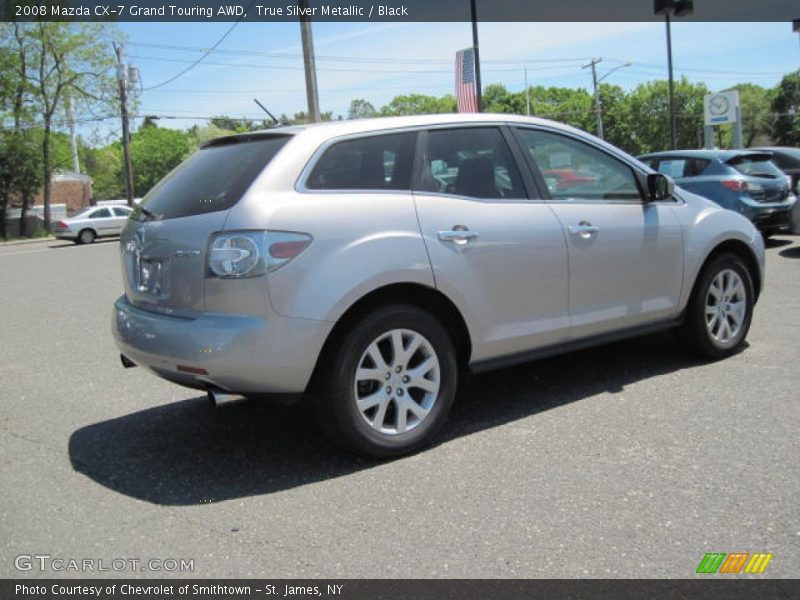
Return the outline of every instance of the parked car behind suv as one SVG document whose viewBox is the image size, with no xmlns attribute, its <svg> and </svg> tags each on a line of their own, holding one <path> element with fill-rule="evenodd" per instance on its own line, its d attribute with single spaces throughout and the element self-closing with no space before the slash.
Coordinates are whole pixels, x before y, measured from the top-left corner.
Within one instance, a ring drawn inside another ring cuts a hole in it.
<svg viewBox="0 0 800 600">
<path fill-rule="evenodd" d="M 792 209 L 796 199 L 791 190 L 789 179 L 773 164 L 770 153 L 747 150 L 690 150 L 652 153 L 639 158 L 650 167 L 673 178 L 680 187 L 710 199 L 722 206 L 740 213 L 752 221 L 765 237 L 782 232 L 792 232 Z"/>
<path fill-rule="evenodd" d="M 97 206 L 84 209 L 63 220 L 57 222 L 54 228 L 54 234 L 56 238 L 70 240 L 78 244 L 91 244 L 98 238 L 119 235 L 132 211 L 129 206 L 108 206 Z"/>
<path fill-rule="evenodd" d="M 576 129 L 545 120 L 505 115 L 439 115 L 352 121 L 278 129 L 217 139 L 207 144 L 158 184 L 137 208 L 120 241 L 126 293 L 114 303 L 113 332 L 126 366 L 137 364 L 175 383 L 217 394 L 309 394 L 322 427 L 334 439 L 365 455 L 390 456 L 411 452 L 430 442 L 452 408 L 460 373 L 487 369 L 660 329 L 676 328 L 692 349 L 710 358 L 723 358 L 742 348 L 763 277 L 764 253 L 762 238 L 746 218 L 684 190 L 673 190 L 671 181 L 615 148 Z M 543 171 L 568 168 L 593 175 L 563 188 Z"/>
</svg>

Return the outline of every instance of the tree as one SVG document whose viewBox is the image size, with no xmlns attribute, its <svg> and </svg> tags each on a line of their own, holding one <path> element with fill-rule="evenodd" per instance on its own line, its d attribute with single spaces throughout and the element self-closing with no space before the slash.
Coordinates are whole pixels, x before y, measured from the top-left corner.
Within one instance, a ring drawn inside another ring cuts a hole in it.
<svg viewBox="0 0 800 600">
<path fill-rule="evenodd" d="M 348 119 L 356 119 L 371 118 L 377 116 L 377 111 L 371 103 L 363 99 L 353 99 L 351 102 L 348 112 Z"/>
<path fill-rule="evenodd" d="M 635 154 L 664 150 L 670 148 L 670 124 L 668 83 L 662 80 L 640 84 L 626 97 L 628 119 L 631 125 L 631 140 L 622 146 L 628 151 Z M 677 132 L 676 145 L 682 149 L 695 148 L 702 145 L 703 115 L 703 100 L 709 89 L 703 83 L 692 84 L 685 77 L 675 83 L 675 105 Z"/>
<path fill-rule="evenodd" d="M 491 84 L 485 87 L 482 99 L 484 112 L 494 113 L 525 114 L 526 108 L 525 96 L 524 91 L 519 93 L 511 93 L 502 84 Z"/>
<path fill-rule="evenodd" d="M 28 130 L 1 130 L 0 135 L 0 237 L 7 238 L 5 226 L 7 210 L 14 198 L 24 201 L 33 197 L 41 185 L 41 161 L 42 157 L 35 140 Z M 20 221 L 20 235 L 25 236 L 25 205 L 23 204 L 22 217 Z"/>
<path fill-rule="evenodd" d="M 120 141 L 101 148 L 86 148 L 81 155 L 81 159 L 87 173 L 92 179 L 92 193 L 93 199 L 117 199 L 125 197 L 125 187 L 122 169 L 122 150 Z"/>
<path fill-rule="evenodd" d="M 455 99 L 452 95 L 448 95 L 438 98 L 431 96 L 418 94 L 396 96 L 388 105 L 382 107 L 380 111 L 380 116 L 396 116 L 426 114 L 449 113 L 456 111 L 456 103 Z"/>
<path fill-rule="evenodd" d="M 176 130 L 164 128 L 144 128 L 133 134 L 131 140 L 131 151 L 132 161 L 136 167 L 134 171 L 134 191 L 137 196 L 143 196 L 159 181 L 181 162 L 188 155 L 190 148 L 186 133 Z"/>
<path fill-rule="evenodd" d="M 53 117 L 68 93 L 76 104 L 90 105 L 109 102 L 112 98 L 110 91 L 116 88 L 113 76 L 113 56 L 106 50 L 103 38 L 107 26 L 90 23 L 36 22 L 24 25 L 24 29 L 20 29 L 23 40 L 19 43 L 27 46 L 30 57 L 29 65 L 26 69 L 26 79 L 34 84 L 36 89 L 35 99 L 37 111 L 42 117 L 44 134 L 42 143 L 45 229 L 50 230 L 50 215 L 52 167 L 50 152 Z"/>
<path fill-rule="evenodd" d="M 777 87 L 772 104 L 772 112 L 776 114 L 771 128 L 772 137 L 777 145 L 786 146 L 800 146 L 800 73 L 796 72 L 785 76 Z"/>
</svg>

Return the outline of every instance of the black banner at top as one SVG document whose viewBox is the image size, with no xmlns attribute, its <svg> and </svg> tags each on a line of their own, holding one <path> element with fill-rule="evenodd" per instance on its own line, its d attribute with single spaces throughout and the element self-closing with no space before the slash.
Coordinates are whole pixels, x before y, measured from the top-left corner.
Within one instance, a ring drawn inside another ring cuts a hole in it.
<svg viewBox="0 0 800 600">
<path fill-rule="evenodd" d="M 237 21 L 248 22 L 276 22 L 297 21 L 303 18 L 325 22 L 454 22 L 471 20 L 470 0 L 383 0 L 383 4 L 370 0 L 309 0 L 305 12 L 292 0 L 198 0 L 63 0 L 59 1 L 3 0 L 3 21 L 82 21 L 177 22 Z M 656 7 L 664 8 L 679 20 L 705 22 L 792 21 L 800 18 L 800 1 L 789 0 L 655 0 L 476 0 L 478 22 L 578 22 L 659 21 L 664 19 L 664 13 L 656 14 Z"/>
</svg>

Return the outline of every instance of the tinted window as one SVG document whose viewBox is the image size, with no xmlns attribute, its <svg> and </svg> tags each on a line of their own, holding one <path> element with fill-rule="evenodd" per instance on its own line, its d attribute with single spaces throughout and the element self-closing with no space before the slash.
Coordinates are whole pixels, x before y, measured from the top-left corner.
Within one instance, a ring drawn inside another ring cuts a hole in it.
<svg viewBox="0 0 800 600">
<path fill-rule="evenodd" d="M 608 154 L 591 146 L 564 136 L 531 129 L 519 129 L 521 140 L 541 171 L 552 198 L 621 199 L 640 200 L 641 196 L 635 176 L 631 168 Z"/>
<path fill-rule="evenodd" d="M 116 216 L 121 217 L 126 217 L 130 215 L 131 211 L 131 209 L 125 208 L 113 208 L 113 210 Z"/>
<path fill-rule="evenodd" d="M 700 175 L 705 169 L 711 161 L 707 159 L 680 157 L 681 158 L 662 158 L 659 163 L 657 170 L 662 173 L 674 178 L 692 177 Z"/>
<path fill-rule="evenodd" d="M 336 143 L 326 150 L 314 167 L 306 182 L 308 189 L 340 190 L 410 190 L 410 185 L 416 136 L 413 132 L 395 134 L 371 136 Z"/>
<path fill-rule="evenodd" d="M 289 140 L 289 135 L 229 139 L 214 143 L 199 150 L 157 184 L 143 200 L 141 205 L 156 218 L 174 218 L 202 214 L 229 209 L 238 201 L 257 176 L 275 155 Z M 137 216 L 143 212 L 137 209 Z"/>
<path fill-rule="evenodd" d="M 111 217 L 111 213 L 108 208 L 105 208 L 97 210 L 90 215 L 90 218 L 94 219 L 99 218 L 106 218 Z"/>
<path fill-rule="evenodd" d="M 743 174 L 757 177 L 778 178 L 784 177 L 784 175 L 769 159 L 769 157 L 762 155 L 737 156 L 727 161 L 727 163 Z"/>
<path fill-rule="evenodd" d="M 433 130 L 429 132 L 427 154 L 423 162 L 423 172 L 419 188 L 425 191 L 454 194 L 479 198 L 525 198 L 520 175 L 507 145 L 498 128 L 465 128 L 457 129 Z"/>
</svg>

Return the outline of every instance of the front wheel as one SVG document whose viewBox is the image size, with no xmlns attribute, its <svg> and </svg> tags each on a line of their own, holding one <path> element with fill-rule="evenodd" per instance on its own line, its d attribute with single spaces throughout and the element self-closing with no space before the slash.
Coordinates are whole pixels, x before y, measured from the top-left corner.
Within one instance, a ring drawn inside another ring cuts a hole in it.
<svg viewBox="0 0 800 600">
<path fill-rule="evenodd" d="M 430 443 L 446 419 L 454 400 L 457 382 L 457 368 L 456 353 L 450 338 L 440 323 L 430 314 L 414 306 L 396 305 L 375 311 L 358 322 L 332 352 L 323 357 L 321 384 L 315 399 L 317 417 L 323 428 L 332 439 L 360 453 L 376 457 L 392 457 L 412 452 Z"/>
<path fill-rule="evenodd" d="M 693 351 L 708 358 L 719 359 L 729 356 L 741 349 L 744 343 L 752 318 L 754 300 L 752 277 L 745 263 L 737 255 L 725 253 L 713 258 L 698 278 L 689 303 L 684 324 L 681 329 L 682 336 Z"/>
</svg>

